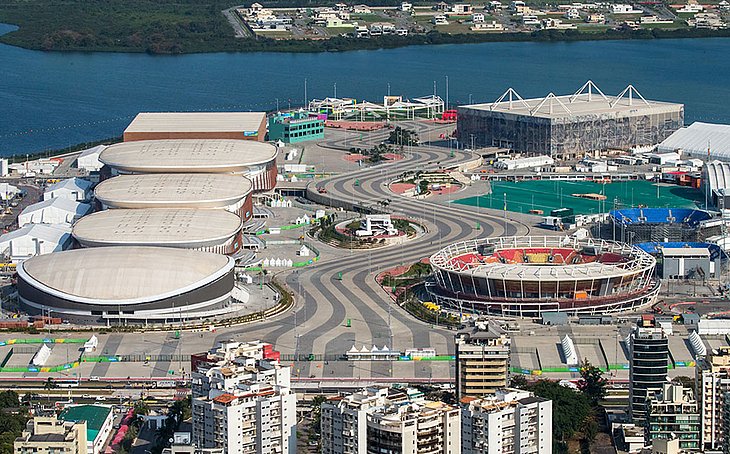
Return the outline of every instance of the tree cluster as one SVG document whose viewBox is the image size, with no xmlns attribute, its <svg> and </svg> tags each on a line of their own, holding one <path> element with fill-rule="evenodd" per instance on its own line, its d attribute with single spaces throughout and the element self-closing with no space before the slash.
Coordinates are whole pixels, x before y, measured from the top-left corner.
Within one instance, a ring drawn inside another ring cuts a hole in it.
<svg viewBox="0 0 730 454">
<path fill-rule="evenodd" d="M 417 146 L 419 143 L 419 137 L 416 131 L 414 130 L 402 128 L 401 126 L 396 126 L 390 133 L 388 139 L 389 143 L 397 145 L 401 147 L 406 146 Z"/>
</svg>

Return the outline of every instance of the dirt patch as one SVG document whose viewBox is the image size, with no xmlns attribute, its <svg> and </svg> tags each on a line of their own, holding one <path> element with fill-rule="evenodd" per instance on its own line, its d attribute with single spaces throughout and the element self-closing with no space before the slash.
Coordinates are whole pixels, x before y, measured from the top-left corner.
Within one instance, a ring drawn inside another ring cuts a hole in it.
<svg viewBox="0 0 730 454">
<path fill-rule="evenodd" d="M 338 121 L 328 120 L 324 122 L 326 127 L 348 129 L 346 130 L 365 131 L 373 131 L 381 129 L 385 127 L 387 123 L 381 122 L 368 122 L 346 121 Z"/>
<path fill-rule="evenodd" d="M 390 190 L 395 193 L 398 194 L 403 194 L 403 193 L 416 187 L 416 185 L 411 183 L 392 183 L 390 186 Z"/>
<path fill-rule="evenodd" d="M 342 157 L 347 161 L 352 162 L 363 161 L 368 159 L 366 155 L 360 154 L 349 154 Z"/>
<path fill-rule="evenodd" d="M 461 189 L 461 185 L 452 183 L 451 185 L 447 187 L 445 186 L 441 186 L 440 189 L 436 190 L 431 189 L 430 192 L 435 195 L 444 195 L 457 192 Z"/>
</svg>

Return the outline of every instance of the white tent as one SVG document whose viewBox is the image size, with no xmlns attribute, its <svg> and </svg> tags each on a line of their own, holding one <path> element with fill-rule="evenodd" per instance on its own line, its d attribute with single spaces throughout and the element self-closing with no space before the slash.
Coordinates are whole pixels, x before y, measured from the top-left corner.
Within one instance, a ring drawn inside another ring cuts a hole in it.
<svg viewBox="0 0 730 454">
<path fill-rule="evenodd" d="M 77 177 L 66 179 L 54 184 L 47 188 L 43 195 L 43 201 L 55 198 L 66 198 L 75 201 L 82 201 L 89 200 L 91 196 L 91 188 L 93 184 L 89 181 Z"/>
<path fill-rule="evenodd" d="M 695 122 L 689 126 L 678 130 L 673 133 L 666 139 L 659 144 L 657 152 L 661 153 L 681 150 L 685 157 L 694 157 L 702 159 L 708 159 L 708 148 L 709 150 L 709 159 L 715 159 L 723 161 L 730 161 L 730 125 Z"/>
<path fill-rule="evenodd" d="M 16 195 L 21 192 L 20 189 L 15 186 L 11 185 L 7 183 L 0 183 L 0 200 L 10 200 Z"/>
<path fill-rule="evenodd" d="M 17 263 L 36 255 L 40 255 L 64 250 L 69 248 L 72 244 L 71 228 L 70 224 L 28 224 L 19 229 L 0 236 L 0 252 L 10 258 L 13 263 Z"/>
<path fill-rule="evenodd" d="M 567 335 L 565 335 L 561 342 L 566 364 L 570 366 L 577 365 L 578 363 L 578 358 L 574 344 L 571 338 Z"/>
<path fill-rule="evenodd" d="M 99 160 L 99 156 L 103 150 L 108 147 L 105 145 L 99 145 L 88 149 L 83 150 L 77 159 L 77 164 L 78 168 L 83 169 L 89 172 L 95 171 L 99 171 L 103 165 Z"/>
<path fill-rule="evenodd" d="M 20 227 L 30 223 L 37 224 L 48 224 L 71 223 L 90 212 L 92 208 L 90 204 L 76 202 L 65 198 L 54 198 L 27 206 L 20 214 L 18 218 L 18 223 Z"/>
</svg>

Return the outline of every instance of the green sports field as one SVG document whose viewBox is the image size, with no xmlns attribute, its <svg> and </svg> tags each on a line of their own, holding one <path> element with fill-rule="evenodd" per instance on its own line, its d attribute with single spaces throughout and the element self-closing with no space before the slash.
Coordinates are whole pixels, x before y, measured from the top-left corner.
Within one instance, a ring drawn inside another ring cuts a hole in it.
<svg viewBox="0 0 730 454">
<path fill-rule="evenodd" d="M 613 208 L 634 207 L 641 205 L 649 207 L 696 207 L 704 205 L 704 195 L 701 190 L 680 186 L 654 183 L 642 180 L 603 184 L 581 181 L 543 181 L 507 182 L 491 182 L 492 192 L 486 195 L 455 200 L 455 203 L 503 210 L 504 193 L 506 194 L 508 211 L 527 213 L 532 209 L 542 210 L 546 216 L 554 209 L 566 207 L 573 208 L 576 214 L 588 214 L 604 212 Z M 606 195 L 607 199 L 602 202 L 571 196 L 575 193 L 593 193 Z M 486 193 L 486 182 L 478 182 L 474 184 L 484 184 Z"/>
</svg>

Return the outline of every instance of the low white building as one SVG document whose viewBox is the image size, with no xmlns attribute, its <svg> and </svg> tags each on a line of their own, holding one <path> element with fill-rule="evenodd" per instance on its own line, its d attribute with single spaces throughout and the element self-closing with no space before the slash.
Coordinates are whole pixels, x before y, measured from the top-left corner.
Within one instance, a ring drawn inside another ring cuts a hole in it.
<svg viewBox="0 0 730 454">
<path fill-rule="evenodd" d="M 77 159 L 77 168 L 85 170 L 88 172 L 99 171 L 104 164 L 99 161 L 99 156 L 103 150 L 108 147 L 105 145 L 100 145 L 84 150 L 83 150 Z"/>
<path fill-rule="evenodd" d="M 569 20 L 579 20 L 580 18 L 580 14 L 577 8 L 571 8 L 566 11 L 563 17 Z"/>
<path fill-rule="evenodd" d="M 472 23 L 483 23 L 485 20 L 485 15 L 482 13 L 474 12 L 476 13 L 472 13 L 471 18 Z"/>
<path fill-rule="evenodd" d="M 93 183 L 81 178 L 76 177 L 64 180 L 63 180 L 48 187 L 43 195 L 43 201 L 55 198 L 66 198 L 73 201 L 85 201 L 90 199 L 92 194 L 92 189 Z"/>
<path fill-rule="evenodd" d="M 398 231 L 393 224 L 390 215 L 366 215 L 362 228 L 356 231 L 356 236 L 398 235 Z"/>
<path fill-rule="evenodd" d="M 353 14 L 371 14 L 372 12 L 371 8 L 366 5 L 363 4 L 359 5 L 353 5 L 352 10 Z"/>
<path fill-rule="evenodd" d="M 21 193 L 21 190 L 17 187 L 8 183 L 0 183 L 0 200 L 11 200 L 16 196 Z"/>
<path fill-rule="evenodd" d="M 677 13 L 698 13 L 704 11 L 704 6 L 695 2 L 693 3 L 691 3 L 691 2 L 681 7 L 683 8 L 681 8 L 676 10 Z"/>
<path fill-rule="evenodd" d="M 18 217 L 18 226 L 22 227 L 27 224 L 49 224 L 72 223 L 90 212 L 92 208 L 90 204 L 82 203 L 63 198 L 56 198 L 32 204 L 28 206 L 22 211 Z"/>
<path fill-rule="evenodd" d="M 502 31 L 505 29 L 504 25 L 494 20 L 489 22 L 474 23 L 471 28 L 472 31 Z"/>
<path fill-rule="evenodd" d="M 31 161 L 21 162 L 7 165 L 10 173 L 26 176 L 33 176 L 39 174 L 52 174 L 61 161 L 57 158 L 55 159 L 42 159 Z"/>
<path fill-rule="evenodd" d="M 70 224 L 27 224 L 19 229 L 0 236 L 0 252 L 14 263 L 19 263 L 31 257 L 69 249 L 73 242 Z"/>
<path fill-rule="evenodd" d="M 635 10 L 632 5 L 628 4 L 615 4 L 611 6 L 613 14 L 641 14 L 644 12 L 641 10 Z"/>
<path fill-rule="evenodd" d="M 512 170 L 531 168 L 543 166 L 549 166 L 554 164 L 554 159 L 549 156 L 532 156 L 534 157 L 529 157 L 513 159 L 509 159 L 497 161 L 494 165 L 495 169 Z"/>
</svg>

